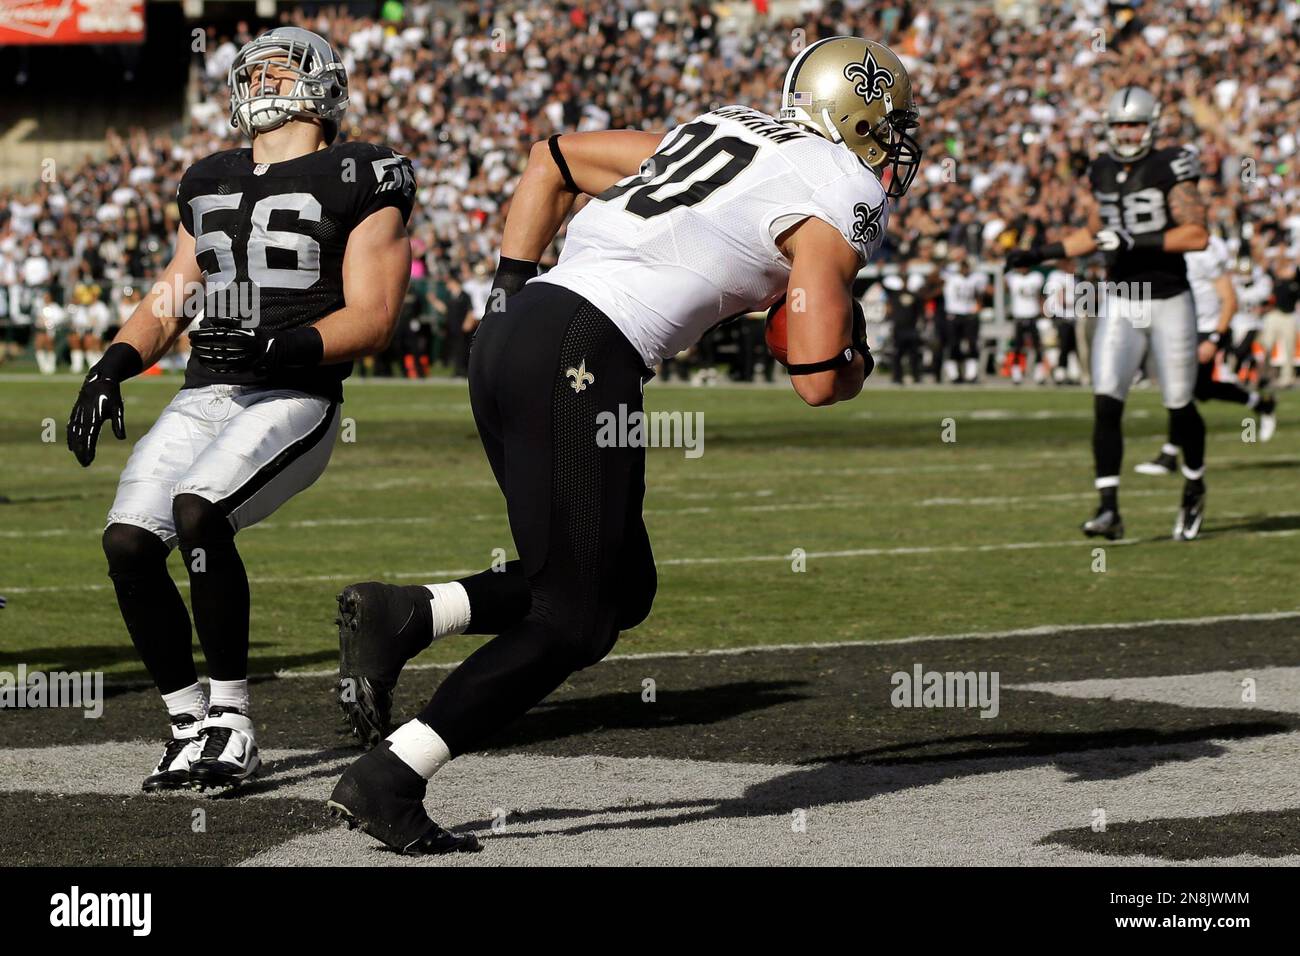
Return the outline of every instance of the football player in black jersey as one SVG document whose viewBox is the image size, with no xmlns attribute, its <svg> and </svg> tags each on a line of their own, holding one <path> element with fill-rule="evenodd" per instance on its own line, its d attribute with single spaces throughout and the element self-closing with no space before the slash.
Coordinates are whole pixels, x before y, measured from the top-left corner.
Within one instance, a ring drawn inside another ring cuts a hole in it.
<svg viewBox="0 0 1300 956">
<path fill-rule="evenodd" d="M 126 629 L 171 714 L 172 739 L 144 785 L 145 791 L 236 786 L 256 773 L 260 762 L 248 713 L 249 583 L 234 540 L 237 531 L 261 520 L 315 481 L 326 467 L 338 428 L 343 383 L 355 358 L 384 350 L 391 338 L 409 278 L 411 254 L 406 228 L 415 193 L 409 161 L 385 147 L 336 140 L 348 95 L 346 71 L 327 41 L 310 31 L 282 26 L 254 39 L 240 51 L 229 73 L 233 125 L 251 139 L 251 148 L 224 150 L 192 164 L 178 187 L 181 220 L 172 260 L 85 380 L 68 424 L 67 443 L 83 467 L 92 463 L 99 431 L 109 421 L 118 440 L 126 437 L 120 384 L 160 359 L 200 311 L 183 387 L 137 444 L 123 472 L 102 541 Z M 210 698 L 199 684 L 192 654 L 190 614 L 165 565 L 178 544 L 190 576 L 192 613 L 210 676 Z"/>
<path fill-rule="evenodd" d="M 1095 416 L 1093 438 L 1096 484 L 1101 499 L 1097 514 L 1083 524 L 1084 534 L 1118 540 L 1124 532 L 1118 504 L 1118 488 L 1123 447 L 1121 422 L 1125 398 L 1149 347 L 1152 354 L 1175 441 L 1184 451 L 1184 490 L 1173 533 L 1177 540 L 1192 540 L 1200 531 L 1205 503 L 1204 467 L 1205 425 L 1192 399 L 1197 376 L 1196 321 L 1183 253 L 1204 249 L 1208 242 L 1205 207 L 1195 185 L 1200 169 L 1196 154 L 1184 148 L 1152 149 L 1160 108 L 1155 98 L 1144 89 L 1130 85 L 1114 93 L 1106 110 L 1108 153 L 1093 161 L 1087 173 L 1091 188 L 1087 211 L 1088 227 L 1074 230 L 1060 242 L 1012 251 L 1007 260 L 1010 267 L 1100 251 L 1106 254 L 1107 284 L 1097 297 L 1098 323 L 1091 349 Z"/>
</svg>

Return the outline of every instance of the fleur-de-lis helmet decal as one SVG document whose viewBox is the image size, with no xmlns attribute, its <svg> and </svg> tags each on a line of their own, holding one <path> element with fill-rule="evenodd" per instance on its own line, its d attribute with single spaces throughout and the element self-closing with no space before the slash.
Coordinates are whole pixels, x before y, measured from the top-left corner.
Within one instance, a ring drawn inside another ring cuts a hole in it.
<svg viewBox="0 0 1300 956">
<path fill-rule="evenodd" d="M 922 152 L 912 133 L 918 126 L 918 117 L 908 70 L 888 46 L 863 38 L 840 36 L 820 40 L 804 48 L 790 65 L 783 84 L 780 120 L 806 127 L 851 151 L 882 178 L 891 199 L 903 196 L 915 178 Z"/>
<path fill-rule="evenodd" d="M 893 107 L 886 88 L 894 86 L 894 77 L 890 70 L 879 67 L 870 48 L 867 48 L 863 63 L 852 62 L 844 67 L 844 77 L 854 84 L 854 92 L 868 104 L 875 100 L 885 100 L 887 111 Z"/>
</svg>

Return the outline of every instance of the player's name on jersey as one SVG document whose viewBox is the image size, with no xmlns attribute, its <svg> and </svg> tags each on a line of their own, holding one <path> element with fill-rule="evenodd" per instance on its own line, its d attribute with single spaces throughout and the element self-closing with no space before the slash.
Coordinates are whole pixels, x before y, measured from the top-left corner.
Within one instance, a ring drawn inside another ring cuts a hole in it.
<svg viewBox="0 0 1300 956">
<path fill-rule="evenodd" d="M 791 125 L 775 121 L 766 115 L 747 107 L 739 106 L 727 106 L 713 111 L 712 115 L 736 121 L 757 134 L 778 143 L 783 143 L 811 135 L 807 131 Z"/>
</svg>

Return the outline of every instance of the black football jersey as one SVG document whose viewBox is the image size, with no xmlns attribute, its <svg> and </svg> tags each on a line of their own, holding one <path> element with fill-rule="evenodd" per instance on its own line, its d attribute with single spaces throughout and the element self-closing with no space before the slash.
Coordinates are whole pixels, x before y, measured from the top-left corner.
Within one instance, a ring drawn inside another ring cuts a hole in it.
<svg viewBox="0 0 1300 956">
<path fill-rule="evenodd" d="M 409 160 L 386 147 L 359 142 L 338 142 L 322 150 L 280 163 L 256 164 L 250 147 L 219 152 L 194 163 L 184 174 L 177 192 L 182 223 L 196 240 L 195 255 L 206 276 L 205 310 L 201 328 L 215 321 L 234 321 L 272 331 L 306 326 L 345 306 L 342 265 L 351 230 L 376 211 L 392 205 L 408 220 L 414 203 L 415 181 Z M 343 380 L 351 373 L 352 363 L 283 370 L 268 378 L 249 373 L 217 374 L 191 359 L 186 370 L 185 389 L 212 384 L 252 384 L 296 389 L 340 400 Z"/>
<path fill-rule="evenodd" d="M 1185 181 L 1195 181 L 1200 175 L 1199 161 L 1194 153 L 1180 146 L 1152 151 L 1135 163 L 1125 164 L 1108 155 L 1100 157 L 1089 166 L 1088 175 L 1094 196 L 1099 205 L 1103 228 L 1122 229 L 1135 236 L 1151 233 L 1163 233 L 1175 225 L 1169 210 L 1168 195 L 1175 185 Z M 1158 249 L 1135 249 L 1106 253 L 1107 277 L 1112 282 L 1149 283 L 1153 298 L 1168 298 L 1189 290 L 1184 257 L 1182 253 L 1168 253 Z"/>
</svg>

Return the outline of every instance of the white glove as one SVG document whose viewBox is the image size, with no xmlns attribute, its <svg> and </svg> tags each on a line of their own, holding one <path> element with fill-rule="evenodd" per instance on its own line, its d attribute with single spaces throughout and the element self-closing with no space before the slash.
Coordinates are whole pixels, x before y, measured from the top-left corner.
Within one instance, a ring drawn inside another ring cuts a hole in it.
<svg viewBox="0 0 1300 956">
<path fill-rule="evenodd" d="M 1125 251 L 1133 248 L 1135 244 L 1133 236 L 1128 232 L 1122 229 L 1102 229 L 1093 237 L 1098 249 L 1104 252 Z"/>
</svg>

